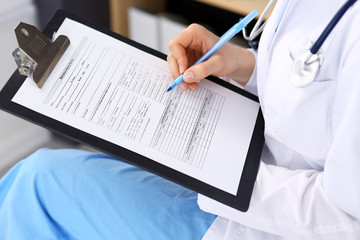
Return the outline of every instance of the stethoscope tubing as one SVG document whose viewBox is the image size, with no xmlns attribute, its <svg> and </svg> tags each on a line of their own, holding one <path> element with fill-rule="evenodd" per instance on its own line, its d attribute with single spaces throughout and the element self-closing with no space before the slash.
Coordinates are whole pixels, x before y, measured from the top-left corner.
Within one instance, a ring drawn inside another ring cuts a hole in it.
<svg viewBox="0 0 360 240">
<path fill-rule="evenodd" d="M 242 30 L 243 38 L 248 41 L 250 42 L 254 41 L 254 39 L 260 35 L 264 28 L 267 22 L 267 19 L 262 25 L 261 23 L 263 22 L 266 15 L 270 10 L 273 5 L 276 1 L 277 0 L 270 0 L 263 11 L 249 35 L 247 35 L 246 27 Z"/>
<path fill-rule="evenodd" d="M 329 23 L 320 36 L 313 45 L 310 50 L 311 53 L 313 54 L 317 54 L 317 53 L 327 38 L 334 28 L 345 13 L 357 0 L 349 0 L 340 8 L 333 18 Z"/>
</svg>

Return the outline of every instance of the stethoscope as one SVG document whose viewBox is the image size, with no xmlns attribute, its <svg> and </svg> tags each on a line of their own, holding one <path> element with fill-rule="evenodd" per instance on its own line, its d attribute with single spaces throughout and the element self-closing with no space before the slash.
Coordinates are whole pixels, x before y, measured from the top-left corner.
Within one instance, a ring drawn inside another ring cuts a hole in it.
<svg viewBox="0 0 360 240">
<path fill-rule="evenodd" d="M 313 82 L 319 70 L 320 66 L 319 50 L 331 32 L 345 13 L 357 0 L 348 0 L 338 11 L 323 31 L 320 36 L 315 42 L 309 50 L 307 50 L 295 59 L 291 68 L 290 76 L 290 80 L 295 87 L 303 87 L 307 86 L 312 82 Z M 243 35 L 244 39 L 248 41 L 251 47 L 257 50 L 258 41 L 254 41 L 257 36 L 258 37 L 264 28 L 267 22 L 266 21 L 261 25 L 266 15 L 276 0 L 270 0 L 249 35 L 247 35 L 246 30 L 243 30 Z"/>
</svg>

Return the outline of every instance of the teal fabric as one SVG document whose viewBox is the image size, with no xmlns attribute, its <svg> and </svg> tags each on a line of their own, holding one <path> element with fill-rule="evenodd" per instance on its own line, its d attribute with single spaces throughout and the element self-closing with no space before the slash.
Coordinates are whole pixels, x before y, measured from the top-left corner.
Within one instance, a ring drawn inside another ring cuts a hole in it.
<svg viewBox="0 0 360 240">
<path fill-rule="evenodd" d="M 201 239 L 214 220 L 216 216 L 202 211 L 198 207 L 196 193 L 148 172 L 101 153 L 93 153 L 77 150 L 57 150 L 41 149 L 13 167 L 0 181 L 0 239 L 4 240 L 39 239 L 142 239 Z"/>
</svg>

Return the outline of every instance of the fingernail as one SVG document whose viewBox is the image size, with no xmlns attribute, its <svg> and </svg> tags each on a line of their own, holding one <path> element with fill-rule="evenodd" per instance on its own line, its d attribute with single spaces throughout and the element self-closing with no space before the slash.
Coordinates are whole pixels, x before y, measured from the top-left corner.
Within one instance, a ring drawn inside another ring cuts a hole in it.
<svg viewBox="0 0 360 240">
<path fill-rule="evenodd" d="M 194 79 L 194 74 L 191 72 L 187 72 L 183 75 L 183 79 L 187 82 L 192 82 Z"/>
<path fill-rule="evenodd" d="M 186 89 L 185 85 L 181 83 L 180 85 L 179 85 L 182 90 L 186 90 Z"/>
<path fill-rule="evenodd" d="M 181 75 L 184 71 L 185 71 L 183 67 L 181 66 L 179 66 L 179 71 Z"/>
</svg>

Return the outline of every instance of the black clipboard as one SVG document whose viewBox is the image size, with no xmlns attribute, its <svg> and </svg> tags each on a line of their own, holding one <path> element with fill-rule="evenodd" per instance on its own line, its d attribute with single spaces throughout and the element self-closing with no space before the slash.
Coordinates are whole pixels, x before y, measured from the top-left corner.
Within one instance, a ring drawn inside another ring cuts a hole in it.
<svg viewBox="0 0 360 240">
<path fill-rule="evenodd" d="M 261 110 L 259 110 L 255 126 L 237 192 L 236 196 L 226 192 L 171 168 L 163 165 L 137 153 L 104 140 L 85 132 L 27 108 L 12 101 L 12 99 L 23 83 L 27 79 L 16 70 L 6 84 L 0 93 L 0 108 L 5 111 L 19 117 L 34 123 L 73 140 L 89 146 L 144 169 L 167 179 L 208 197 L 241 211 L 247 211 L 249 206 L 253 188 L 256 178 L 260 161 L 261 154 L 264 142 L 264 122 Z M 50 39 L 59 28 L 66 18 L 76 21 L 121 41 L 165 60 L 167 56 L 155 50 L 140 44 L 120 35 L 98 26 L 86 20 L 62 10 L 58 10 L 44 29 L 43 34 Z M 244 96 L 258 103 L 257 97 L 231 84 L 214 77 L 209 77 L 208 79 L 220 85 Z"/>
</svg>

